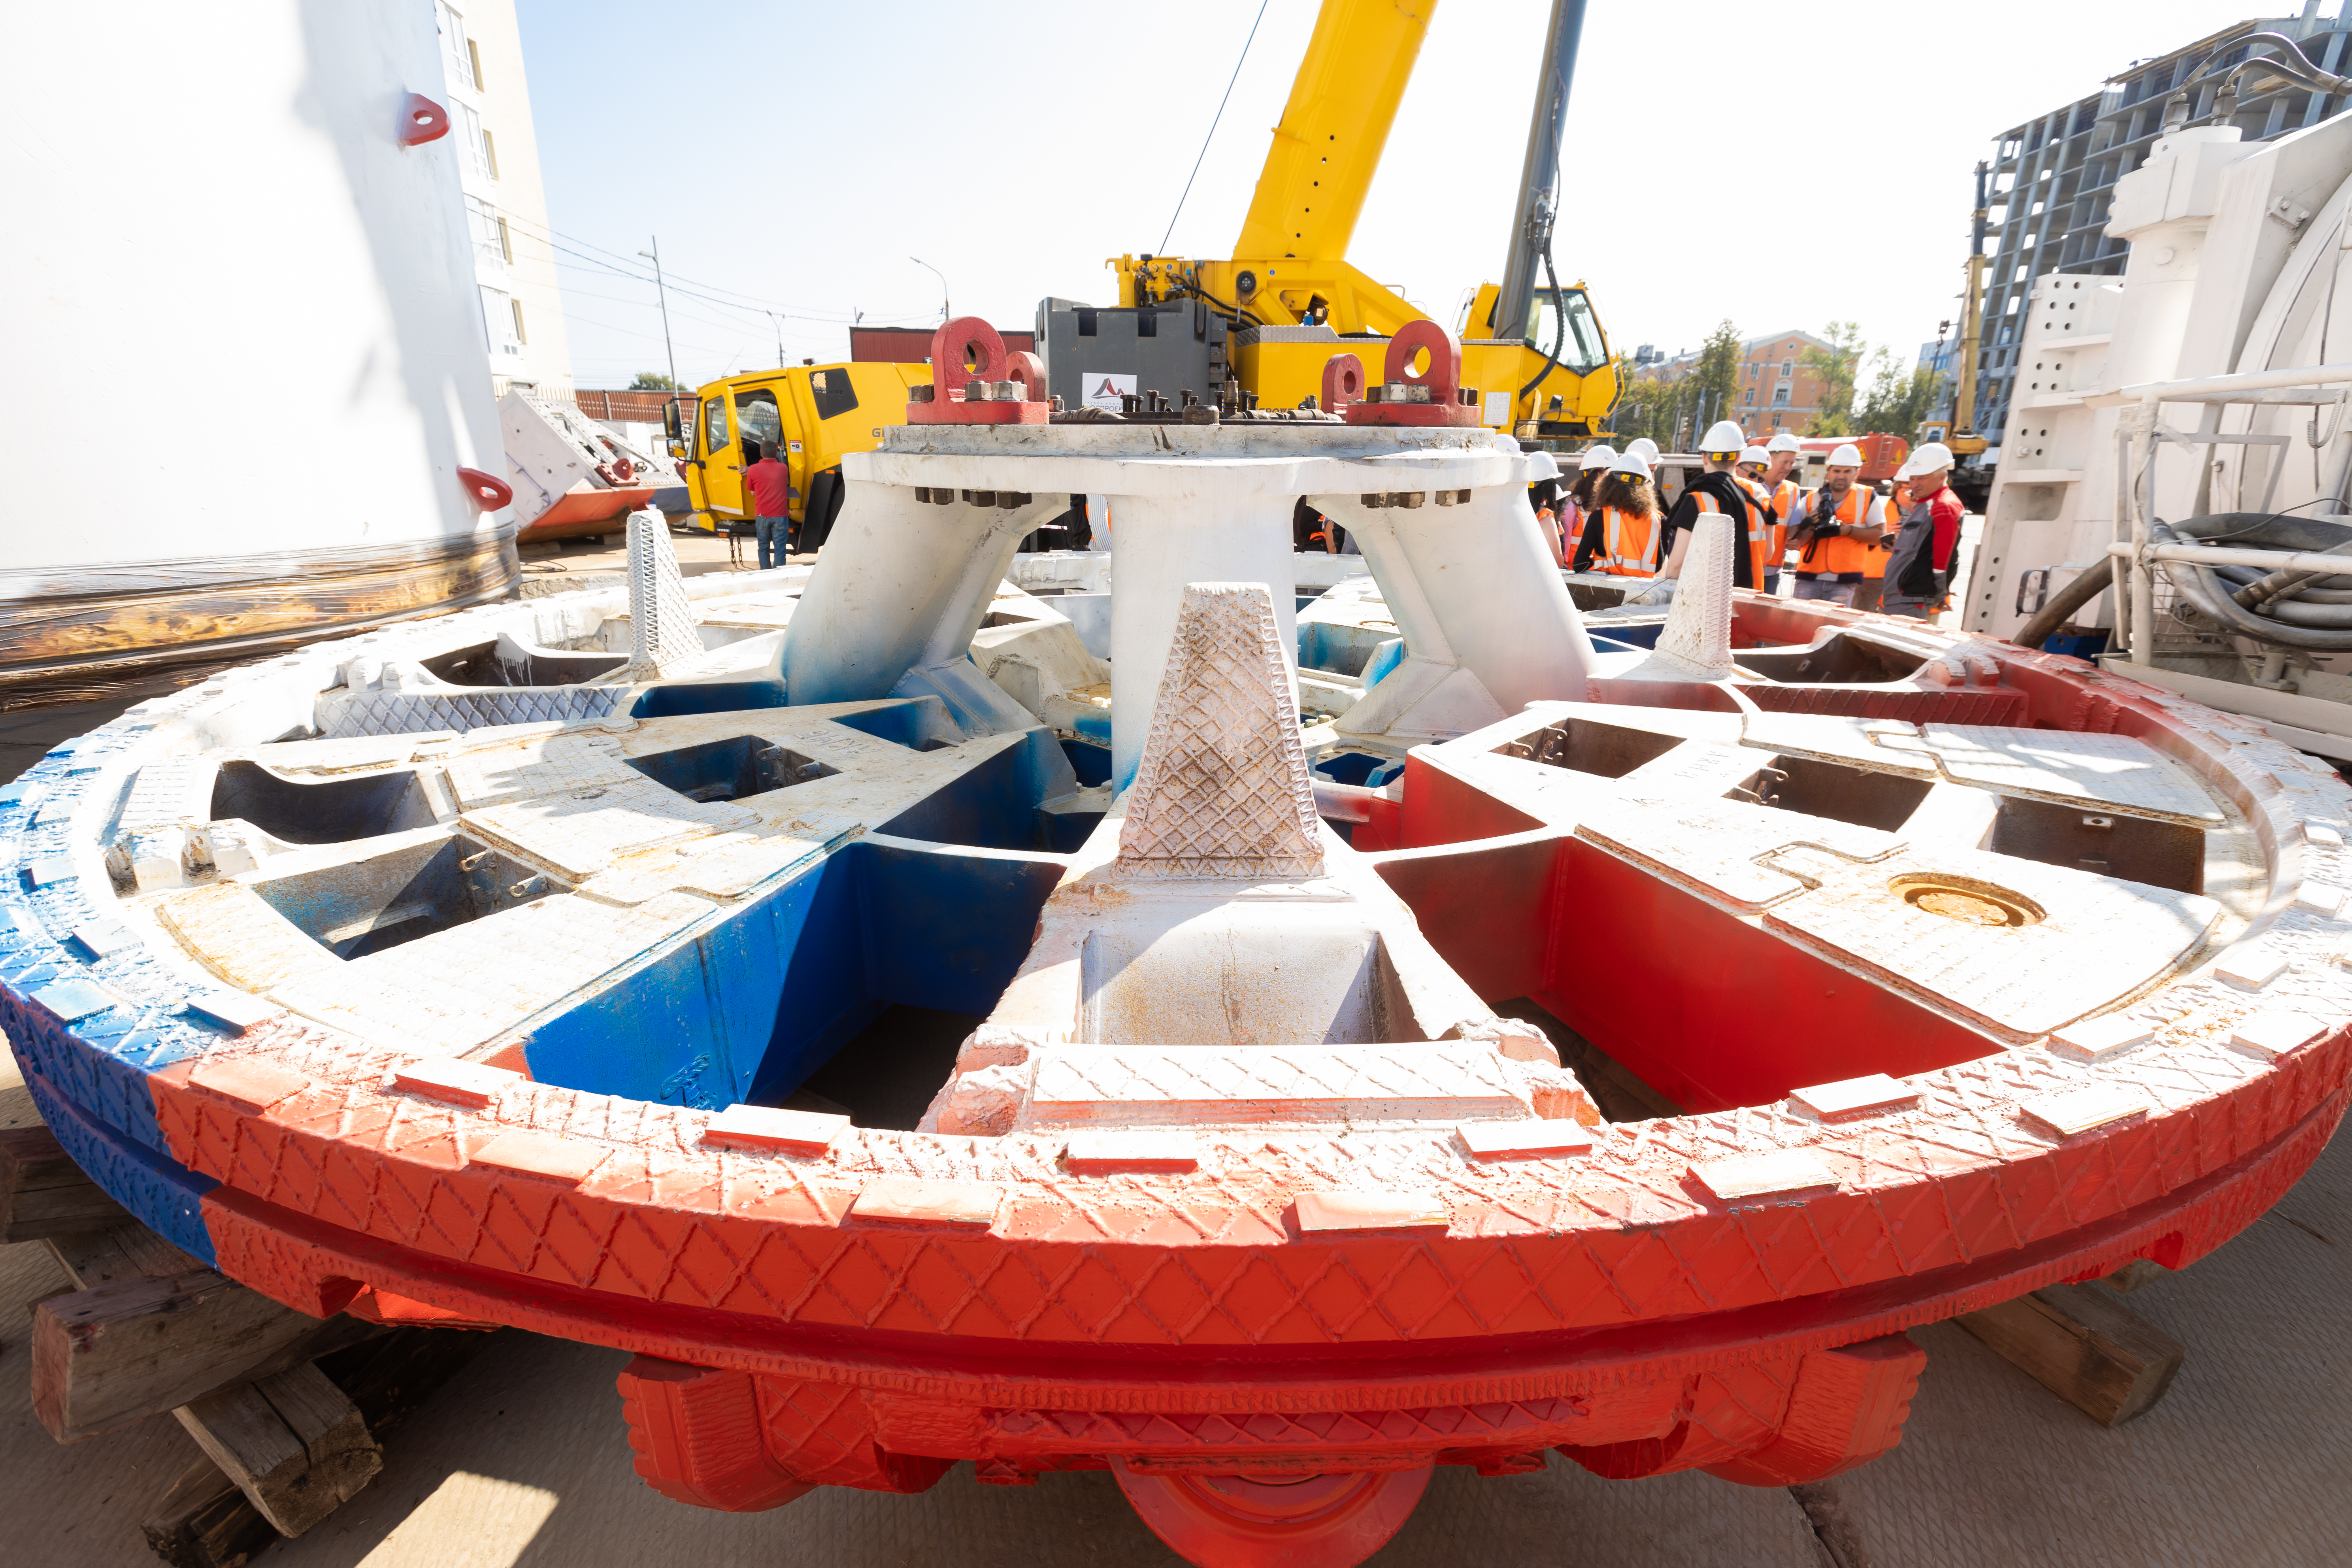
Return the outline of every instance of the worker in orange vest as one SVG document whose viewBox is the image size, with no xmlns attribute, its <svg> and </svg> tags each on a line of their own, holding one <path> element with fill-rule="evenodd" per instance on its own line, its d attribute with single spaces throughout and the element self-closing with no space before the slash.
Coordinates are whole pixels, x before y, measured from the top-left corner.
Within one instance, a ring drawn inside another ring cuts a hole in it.
<svg viewBox="0 0 2352 1568">
<path fill-rule="evenodd" d="M 1643 602 L 1669 602 L 1698 518 L 1706 513 L 1723 512 L 1733 517 L 1735 541 L 1743 547 L 1733 550 L 1734 587 L 1753 589 L 1761 585 L 1772 516 L 1763 496 L 1744 487 L 1735 471 L 1748 445 L 1737 423 L 1720 420 L 1707 431 L 1699 447 L 1705 471 L 1687 484 L 1665 522 L 1670 548 L 1658 586 L 1643 595 Z"/>
<path fill-rule="evenodd" d="M 1646 460 L 1631 452 L 1614 458 L 1595 489 L 1594 501 L 1574 558 L 1573 570 L 1647 578 L 1656 574 L 1661 534 L 1658 501 Z"/>
<path fill-rule="evenodd" d="M 1795 573 L 1793 598 L 1853 605 L 1858 587 L 1866 580 L 1883 575 L 1886 552 L 1881 542 L 1885 531 L 1885 501 L 1870 487 L 1858 482 L 1863 458 L 1858 447 L 1850 442 L 1835 448 L 1829 457 L 1822 486 L 1807 495 L 1796 511 L 1790 537 L 1801 552 Z"/>
<path fill-rule="evenodd" d="M 1559 558 L 1563 565 L 1580 541 L 1596 507 L 1596 492 L 1612 462 L 1618 457 L 1613 447 L 1604 443 L 1589 447 L 1580 457 L 1578 478 L 1567 492 L 1559 524 Z"/>
<path fill-rule="evenodd" d="M 1789 531 L 1793 517 L 1804 505 L 1804 489 L 1793 475 L 1801 456 L 1801 446 L 1794 435 L 1785 430 L 1776 433 L 1765 447 L 1769 460 L 1760 480 L 1771 498 L 1775 524 L 1766 568 L 1766 593 L 1777 595 L 1789 547 Z"/>
</svg>

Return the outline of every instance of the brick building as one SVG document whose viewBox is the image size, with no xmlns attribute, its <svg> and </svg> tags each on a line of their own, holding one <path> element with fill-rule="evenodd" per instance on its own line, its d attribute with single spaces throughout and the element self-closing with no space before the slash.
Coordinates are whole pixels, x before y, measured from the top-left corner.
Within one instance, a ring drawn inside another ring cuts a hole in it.
<svg viewBox="0 0 2352 1568">
<path fill-rule="evenodd" d="M 1821 410 L 1823 388 L 1821 377 L 1802 363 L 1807 350 L 1829 350 L 1829 341 L 1803 331 L 1790 330 L 1742 342 L 1738 390 L 1732 407 L 1710 416 L 1732 418 L 1751 437 L 1765 437 L 1779 430 L 1800 432 Z M 1696 370 L 1700 355 L 1696 350 L 1664 358 L 1635 372 L 1641 378 L 1673 382 L 1683 378 Z"/>
</svg>

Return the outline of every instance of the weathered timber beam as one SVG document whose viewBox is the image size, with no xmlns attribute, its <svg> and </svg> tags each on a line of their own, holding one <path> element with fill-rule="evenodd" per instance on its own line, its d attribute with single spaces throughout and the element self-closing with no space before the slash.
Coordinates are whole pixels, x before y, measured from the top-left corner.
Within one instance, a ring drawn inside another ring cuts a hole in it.
<svg viewBox="0 0 2352 1568">
<path fill-rule="evenodd" d="M 377 1339 L 332 1352 L 314 1364 L 357 1405 L 371 1435 L 378 1439 L 461 1372 L 492 1336 L 471 1331 L 413 1328 L 394 1331 Z M 152 1549 L 174 1568 L 240 1568 L 255 1553 L 278 1538 L 276 1530 L 220 1467 L 208 1458 L 198 1460 L 151 1512 L 142 1527 Z"/>
<path fill-rule="evenodd" d="M 2186 1355 L 2183 1344 L 2136 1315 L 2111 1292 L 2078 1286 L 2055 1286 L 1984 1310 L 1958 1316 L 1952 1321 L 2101 1424 L 2112 1428 L 2144 1413 L 2161 1398 Z"/>
<path fill-rule="evenodd" d="M 39 1303 L 33 1328 L 33 1403 L 37 1417 L 58 1442 L 79 1441 L 314 1359 L 328 1352 L 383 1331 L 379 1326 L 342 1316 L 323 1321 L 292 1310 L 206 1268 L 159 1278 L 127 1278 Z"/>
<path fill-rule="evenodd" d="M 366 1485 L 382 1468 L 381 1451 L 357 1406 L 314 1365 L 306 1364 L 194 1401 L 173 1414 L 268 1523 L 282 1535 L 299 1536 Z"/>
<path fill-rule="evenodd" d="M 127 1223 L 132 1217 L 79 1169 L 44 1126 L 0 1129 L 0 1243 L 36 1240 Z"/>
</svg>

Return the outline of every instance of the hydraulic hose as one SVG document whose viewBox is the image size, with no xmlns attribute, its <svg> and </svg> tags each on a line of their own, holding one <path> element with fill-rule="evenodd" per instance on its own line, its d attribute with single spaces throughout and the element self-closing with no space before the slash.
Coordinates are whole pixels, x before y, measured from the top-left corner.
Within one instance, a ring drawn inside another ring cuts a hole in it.
<svg viewBox="0 0 2352 1568">
<path fill-rule="evenodd" d="M 2231 632 L 2274 646 L 2320 652 L 2352 651 L 2352 603 L 2305 602 L 2273 595 L 2320 592 L 2321 574 L 2293 572 L 2272 573 L 2245 584 L 2210 567 L 2185 562 L 2158 563 L 2178 591 L 2202 613 Z M 2156 521 L 2149 525 L 2149 537 L 2158 543 L 2193 544 L 2221 540 L 2239 545 L 2264 545 L 2285 550 L 2352 554 L 2352 526 L 2334 521 L 2249 512 L 2230 512 L 2189 519 L 2173 525 Z M 2260 610 L 2249 607 L 2249 599 L 2261 604 Z"/>
<path fill-rule="evenodd" d="M 1559 364 L 1559 353 L 1564 345 L 1566 323 L 1566 307 L 1558 284 L 1549 239 L 1547 237 L 1542 253 L 1547 282 L 1554 300 L 1556 323 L 1555 341 L 1545 365 L 1533 379 L 1519 390 L 1514 403 L 1537 389 Z M 1536 412 L 1537 418 L 1542 417 L 1539 407 Z"/>
</svg>

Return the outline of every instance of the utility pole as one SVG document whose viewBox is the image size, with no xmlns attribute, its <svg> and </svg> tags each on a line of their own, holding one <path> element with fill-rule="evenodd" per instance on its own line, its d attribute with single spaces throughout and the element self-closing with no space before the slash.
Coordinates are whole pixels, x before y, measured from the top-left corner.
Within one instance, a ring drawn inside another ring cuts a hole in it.
<svg viewBox="0 0 2352 1568">
<path fill-rule="evenodd" d="M 668 373 L 674 387 L 678 385 L 676 371 L 674 347 L 671 342 L 669 325 L 667 314 L 666 293 L 658 254 L 658 241 L 656 236 L 652 237 L 653 249 L 638 254 L 654 261 L 656 277 L 657 292 L 665 331 L 665 342 L 668 362 Z"/>
<path fill-rule="evenodd" d="M 785 363 L 781 329 L 781 319 L 774 310 L 764 312 L 770 314 L 777 334 L 777 357 L 776 363 L 780 367 Z"/>
</svg>

